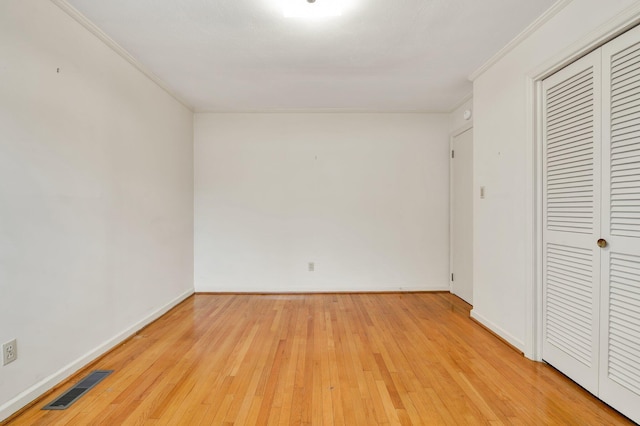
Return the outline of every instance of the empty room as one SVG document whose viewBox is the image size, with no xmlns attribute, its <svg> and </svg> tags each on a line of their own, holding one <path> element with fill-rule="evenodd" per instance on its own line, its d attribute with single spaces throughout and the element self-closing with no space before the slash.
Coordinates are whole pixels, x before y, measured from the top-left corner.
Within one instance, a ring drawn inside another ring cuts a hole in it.
<svg viewBox="0 0 640 426">
<path fill-rule="evenodd" d="M 0 425 L 392 425 L 523 424 L 630 425 L 640 423 L 640 3 L 636 0 L 180 0 L 1 0 L 0 13 Z"/>
</svg>

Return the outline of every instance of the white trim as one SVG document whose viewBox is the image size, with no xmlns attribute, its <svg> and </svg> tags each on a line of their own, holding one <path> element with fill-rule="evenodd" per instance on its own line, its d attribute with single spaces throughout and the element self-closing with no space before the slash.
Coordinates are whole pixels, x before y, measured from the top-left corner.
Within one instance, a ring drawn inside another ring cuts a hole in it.
<svg viewBox="0 0 640 426">
<path fill-rule="evenodd" d="M 470 311 L 470 317 L 477 321 L 486 327 L 490 330 L 498 334 L 502 338 L 517 349 L 523 352 L 524 343 L 510 334 L 505 330 L 494 323 L 481 314 L 479 314 L 475 308 Z"/>
<path fill-rule="evenodd" d="M 450 133 L 450 139 L 451 141 L 456 137 L 469 130 L 473 128 L 473 122 L 467 122 L 462 126 L 456 129 Z"/>
<path fill-rule="evenodd" d="M 45 378 L 7 402 L 0 406 L 0 422 L 6 419 L 56 386 L 86 366 L 124 341 L 149 324 L 156 320 L 183 301 L 195 293 L 193 290 L 188 290 L 139 321 L 79 358 L 73 361 L 56 372 Z"/>
<path fill-rule="evenodd" d="M 475 80 L 481 75 L 519 45 L 544 24 L 554 17 L 568 5 L 573 0 L 559 0 L 547 10 L 527 27 L 511 41 L 486 62 L 475 71 L 469 75 L 468 80 L 473 81 Z"/>
<path fill-rule="evenodd" d="M 460 126 L 454 129 L 450 132 L 450 138 L 452 138 L 456 137 L 465 132 L 468 130 L 473 129 L 473 119 L 469 119 L 471 120 L 465 122 Z"/>
<path fill-rule="evenodd" d="M 265 291 L 259 290 L 247 291 L 227 290 L 199 290 L 194 293 L 196 295 L 258 295 L 264 295 L 268 296 L 275 295 L 335 295 L 368 294 L 393 294 L 416 293 L 441 293 L 449 291 L 447 288 L 409 288 L 403 287 L 399 289 L 395 288 L 379 290 L 331 290 L 331 289 L 319 291 L 320 290 L 296 290 L 274 291 Z"/>
<path fill-rule="evenodd" d="M 195 113 L 200 114 L 298 114 L 321 113 L 362 114 L 450 114 L 450 112 L 445 110 L 432 110 L 408 109 L 404 110 L 400 109 L 393 110 L 375 109 L 349 108 L 312 108 L 284 109 L 275 108 L 273 109 L 241 109 L 235 110 L 231 109 L 219 110 L 212 109 L 196 110 Z"/>
<path fill-rule="evenodd" d="M 526 272 L 526 293 L 525 356 L 531 359 L 540 361 L 542 357 L 542 265 L 540 257 L 542 250 L 542 189 L 539 180 L 541 173 L 541 157 L 542 137 L 541 132 L 542 80 L 604 44 L 627 30 L 640 23 L 640 3 L 629 7 L 607 22 L 585 36 L 528 75 L 526 79 L 527 113 L 527 146 L 531 148 L 526 151 L 527 176 L 526 199 L 528 212 L 526 218 L 526 241 L 528 264 Z"/>
<path fill-rule="evenodd" d="M 531 261 L 527 262 L 525 281 L 527 289 L 525 293 L 525 325 L 525 341 L 524 354 L 527 358 L 538 361 L 542 361 L 542 295 L 541 291 L 542 285 L 541 277 L 542 265 L 541 255 L 542 251 L 542 187 L 541 183 L 542 169 L 542 116 L 539 110 L 542 104 L 542 80 L 526 79 L 526 87 L 526 110 L 527 117 L 534 117 L 526 122 L 527 142 L 526 159 L 526 213 L 525 222 L 526 226 L 525 257 Z"/>
<path fill-rule="evenodd" d="M 209 293 L 234 294 L 322 294 L 330 293 L 335 294 L 346 294 L 363 292 L 386 293 L 438 292 L 450 291 L 448 284 L 442 285 L 396 285 L 390 284 L 377 287 L 373 289 L 369 286 L 353 286 L 349 288 L 340 285 L 336 286 L 328 285 L 320 289 L 316 286 L 307 288 L 303 287 L 298 287 L 282 289 L 273 289 L 266 291 L 258 286 L 241 288 L 236 285 L 228 285 L 224 286 L 220 285 L 215 286 L 211 285 L 197 285 L 195 294 Z"/>
<path fill-rule="evenodd" d="M 454 249 L 453 245 L 454 229 L 453 213 L 454 205 L 453 206 L 454 194 L 453 179 L 454 167 L 452 155 L 453 149 L 453 144 L 455 136 L 452 133 L 449 138 L 449 212 L 448 216 L 449 222 L 449 274 L 448 278 L 449 280 L 449 292 L 453 293 L 453 282 L 452 278 L 453 270 L 453 257 Z"/>
<path fill-rule="evenodd" d="M 194 108 L 187 102 L 175 93 L 166 83 L 153 73 L 146 67 L 138 61 L 128 52 L 80 12 L 65 0 L 49 0 L 53 3 L 86 29 L 99 39 L 116 53 L 156 84 L 176 100 L 192 112 L 194 112 Z"/>
<path fill-rule="evenodd" d="M 458 136 L 473 128 L 473 122 L 466 122 L 464 125 L 450 133 L 449 142 L 449 202 L 449 242 L 450 240 L 449 249 L 449 291 L 453 294 L 453 281 L 451 278 L 453 273 L 454 263 L 453 265 L 454 245 L 454 220 L 453 222 L 454 207 L 453 203 L 454 199 L 454 159 L 451 154 L 454 150 L 454 139 Z M 470 96 L 464 102 L 459 105 L 456 109 L 471 98 Z"/>
<path fill-rule="evenodd" d="M 609 41 L 636 25 L 640 22 L 640 2 L 626 9 L 605 23 L 583 37 L 545 63 L 538 67 L 530 73 L 528 78 L 535 80 L 542 80 L 605 44 Z"/>
</svg>

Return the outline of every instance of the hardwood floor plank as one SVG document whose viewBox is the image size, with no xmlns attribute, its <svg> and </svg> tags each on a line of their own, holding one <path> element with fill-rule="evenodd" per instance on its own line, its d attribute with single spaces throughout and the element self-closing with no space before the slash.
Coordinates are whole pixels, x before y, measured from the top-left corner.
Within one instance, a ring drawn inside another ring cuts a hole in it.
<svg viewBox="0 0 640 426">
<path fill-rule="evenodd" d="M 228 425 L 407 425 L 488 424 L 492 425 L 587 424 L 627 425 L 632 423 L 547 365 L 529 361 L 469 318 L 470 306 L 448 293 L 414 293 L 406 294 L 232 295 L 195 295 L 64 384 L 11 421 L 10 425 Z M 88 373 L 89 369 L 114 369 L 113 373 L 66 411 L 40 411 L 41 407 Z"/>
</svg>

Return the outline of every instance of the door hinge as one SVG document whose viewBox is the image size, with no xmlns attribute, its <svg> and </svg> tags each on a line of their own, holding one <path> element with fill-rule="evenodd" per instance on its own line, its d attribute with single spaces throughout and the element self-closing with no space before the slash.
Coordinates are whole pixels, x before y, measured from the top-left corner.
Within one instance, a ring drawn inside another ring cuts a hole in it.
<svg viewBox="0 0 640 426">
<path fill-rule="evenodd" d="M 451 273 L 451 281 L 454 281 L 454 275 L 455 274 Z"/>
<path fill-rule="evenodd" d="M 455 154 L 453 149 L 451 152 L 451 157 L 452 159 L 455 158 Z"/>
</svg>

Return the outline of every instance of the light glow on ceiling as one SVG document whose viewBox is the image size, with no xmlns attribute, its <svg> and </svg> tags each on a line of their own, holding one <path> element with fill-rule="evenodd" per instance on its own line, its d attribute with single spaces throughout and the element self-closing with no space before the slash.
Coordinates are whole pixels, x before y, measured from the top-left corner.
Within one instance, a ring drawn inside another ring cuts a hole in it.
<svg viewBox="0 0 640 426">
<path fill-rule="evenodd" d="M 305 0 L 288 0 L 283 5 L 283 13 L 286 18 L 322 19 L 327 18 L 342 16 L 342 8 L 340 2 L 337 0 L 317 0 L 313 3 L 310 3 Z"/>
</svg>

